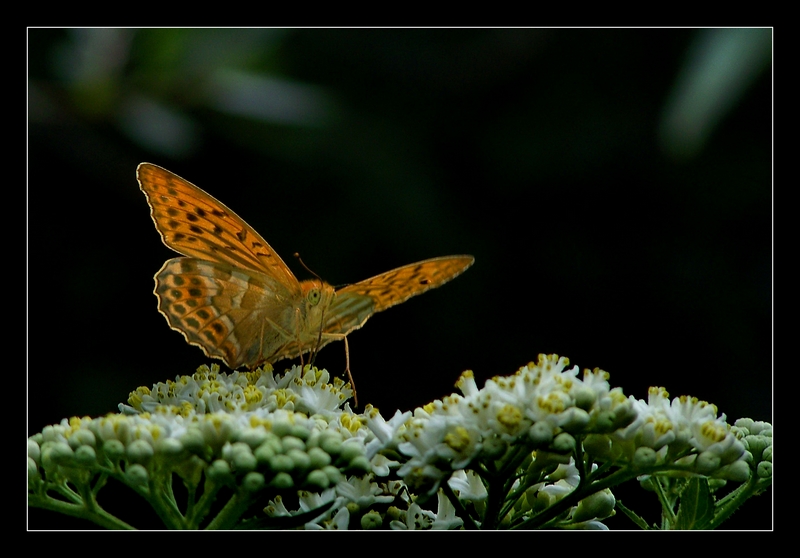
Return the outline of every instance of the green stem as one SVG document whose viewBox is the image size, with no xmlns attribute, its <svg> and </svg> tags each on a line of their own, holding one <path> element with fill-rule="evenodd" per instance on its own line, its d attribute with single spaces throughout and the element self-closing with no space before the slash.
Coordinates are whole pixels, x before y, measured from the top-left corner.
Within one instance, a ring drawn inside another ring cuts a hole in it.
<svg viewBox="0 0 800 558">
<path fill-rule="evenodd" d="M 708 529 L 715 529 L 732 515 L 746 500 L 760 492 L 758 485 L 758 478 L 753 470 L 751 476 L 747 483 L 737 488 L 717 504 L 715 511 L 714 517 L 709 524 Z"/>
<path fill-rule="evenodd" d="M 478 528 L 474 521 L 459 499 L 454 493 L 452 489 L 447 482 L 443 482 L 441 486 L 443 492 L 448 498 L 455 509 L 458 516 L 463 520 L 465 530 L 477 530 Z"/>
<path fill-rule="evenodd" d="M 187 513 L 186 520 L 187 528 L 193 529 L 197 529 L 201 523 L 209 513 L 210 509 L 223 485 L 209 481 L 204 484 L 204 491 L 201 497 L 197 503 L 193 508 L 191 513 Z"/>
<path fill-rule="evenodd" d="M 233 528 L 250 506 L 253 500 L 251 493 L 241 490 L 232 496 L 223 508 L 205 529 L 210 530 L 228 530 Z"/>
<path fill-rule="evenodd" d="M 643 473 L 641 471 L 633 472 L 628 469 L 621 469 L 606 477 L 592 482 L 581 482 L 575 489 L 575 490 L 546 509 L 530 518 L 519 525 L 515 526 L 514 529 L 520 529 L 541 528 L 557 518 L 561 514 L 577 504 L 579 502 L 590 495 L 600 491 L 617 485 L 632 479 Z"/>
<path fill-rule="evenodd" d="M 99 505 L 95 505 L 93 509 L 89 510 L 83 503 L 79 504 L 70 503 L 55 499 L 47 496 L 43 497 L 29 495 L 28 502 L 29 506 L 49 510 L 69 516 L 88 520 L 104 528 L 114 530 L 134 530 L 134 527 L 103 510 Z"/>
</svg>

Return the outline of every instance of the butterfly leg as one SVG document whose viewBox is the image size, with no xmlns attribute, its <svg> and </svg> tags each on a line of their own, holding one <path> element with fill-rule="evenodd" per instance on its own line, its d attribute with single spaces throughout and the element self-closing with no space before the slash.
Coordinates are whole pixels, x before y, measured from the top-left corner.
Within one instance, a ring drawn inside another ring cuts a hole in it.
<svg viewBox="0 0 800 558">
<path fill-rule="evenodd" d="M 354 404 L 355 407 L 358 408 L 358 402 L 356 389 L 354 381 L 350 370 L 349 357 L 349 346 L 348 341 L 346 336 L 342 339 L 344 340 L 346 360 L 346 371 L 348 379 L 353 390 Z"/>
<path fill-rule="evenodd" d="M 317 355 L 319 351 L 322 346 L 322 341 L 324 318 L 324 311 L 323 309 L 322 319 L 320 319 L 320 326 L 318 332 L 316 345 L 313 348 L 310 353 L 310 361 L 312 365 L 315 361 Z"/>
<path fill-rule="evenodd" d="M 300 311 L 298 307 L 295 310 L 296 319 L 295 320 L 295 342 L 299 349 L 299 355 L 301 367 L 301 370 L 305 371 L 305 367 L 302 346 L 300 331 L 300 316 L 299 318 Z M 313 354 L 308 365 L 313 365 Z"/>
</svg>

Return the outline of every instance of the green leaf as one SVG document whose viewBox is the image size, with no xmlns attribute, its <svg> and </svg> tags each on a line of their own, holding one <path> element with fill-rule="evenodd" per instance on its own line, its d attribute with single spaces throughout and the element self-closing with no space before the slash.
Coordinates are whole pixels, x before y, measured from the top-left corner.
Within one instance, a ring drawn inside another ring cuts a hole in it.
<svg viewBox="0 0 800 558">
<path fill-rule="evenodd" d="M 679 508 L 673 528 L 679 530 L 700 530 L 707 529 L 714 516 L 714 500 L 710 492 L 707 478 L 694 478 L 689 480 L 681 495 Z"/>
</svg>

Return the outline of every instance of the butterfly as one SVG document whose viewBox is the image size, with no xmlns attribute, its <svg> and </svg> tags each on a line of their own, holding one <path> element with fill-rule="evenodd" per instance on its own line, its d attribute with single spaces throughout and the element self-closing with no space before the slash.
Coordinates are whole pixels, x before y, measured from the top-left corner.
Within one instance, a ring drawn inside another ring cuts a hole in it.
<svg viewBox="0 0 800 558">
<path fill-rule="evenodd" d="M 363 326 L 370 316 L 451 280 L 466 270 L 475 260 L 469 255 L 439 257 L 404 266 L 338 289 L 318 279 L 299 281 L 280 257 L 258 233 L 226 206 L 201 189 L 164 168 L 148 163 L 141 163 L 137 169 L 137 179 L 150 207 L 152 218 L 164 244 L 184 256 L 167 260 L 154 277 L 158 308 L 172 329 L 181 333 L 189 344 L 199 347 L 209 357 L 222 360 L 231 370 L 244 366 L 251 368 L 317 351 L 332 341 L 344 340 L 349 333 Z"/>
</svg>

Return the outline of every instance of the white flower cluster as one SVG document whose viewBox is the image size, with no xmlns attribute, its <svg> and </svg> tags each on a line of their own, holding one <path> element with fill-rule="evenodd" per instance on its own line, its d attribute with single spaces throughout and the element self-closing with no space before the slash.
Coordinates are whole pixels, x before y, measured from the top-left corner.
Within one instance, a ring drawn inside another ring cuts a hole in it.
<svg viewBox="0 0 800 558">
<path fill-rule="evenodd" d="M 168 476 L 178 474 L 188 486 L 202 486 L 201 479 L 234 489 L 237 494 L 263 494 L 266 488 L 277 492 L 264 510 L 268 519 L 294 527 L 343 529 L 358 521 L 362 528 L 416 529 L 474 527 L 526 526 L 537 513 L 571 496 L 557 526 L 573 528 L 604 528 L 600 521 L 613 513 L 614 496 L 606 489 L 576 497 L 574 492 L 588 473 L 582 462 L 584 451 L 593 461 L 631 470 L 633 476 L 660 472 L 659 467 L 726 479 L 745 480 L 751 471 L 745 460 L 757 454 L 759 468 L 771 476 L 771 426 L 752 421 L 730 428 L 713 405 L 685 396 L 670 401 L 663 388 L 652 388 L 647 402 L 630 398 L 608 384 L 608 374 L 598 369 L 583 372 L 558 355 L 543 355 L 511 376 L 492 378 L 479 390 L 471 372 L 463 373 L 456 386 L 462 391 L 387 420 L 369 404 L 363 414 L 354 414 L 349 407 L 350 387 L 322 370 L 296 367 L 279 377 L 269 369 L 247 372 L 220 373 L 217 366 L 199 368 L 195 374 L 134 391 L 119 413 L 97 418 L 73 418 L 48 427 L 28 440 L 29 496 L 45 500 L 48 489 L 87 482 L 87 475 L 101 474 L 118 478 L 148 497 L 159 480 L 170 491 Z M 487 487 L 500 470 L 514 480 L 505 484 L 504 505 L 491 510 Z M 477 519 L 465 526 L 465 505 L 481 516 L 500 515 L 493 522 Z M 419 506 L 435 494 L 439 500 L 436 513 Z M 169 527 L 197 527 L 182 516 Z M 287 491 L 295 494 L 290 505 L 285 498 Z"/>
<path fill-rule="evenodd" d="M 95 473 L 113 477 L 149 495 L 151 482 L 171 484 L 165 475 L 178 474 L 189 484 L 198 485 L 202 474 L 215 483 L 254 494 L 263 488 L 324 490 L 339 483 L 347 473 L 362 475 L 371 470 L 365 455 L 364 439 L 371 434 L 347 405 L 338 409 L 351 392 L 341 381 L 330 384 L 327 372 L 309 368 L 304 371 L 297 367 L 277 379 L 269 370 L 246 373 L 223 374 L 215 367 L 202 367 L 192 376 L 177 377 L 175 381 L 158 384 L 152 389 L 140 388 L 130 395 L 129 405 L 120 405 L 121 413 L 98 418 L 76 417 L 48 427 L 28 440 L 29 490 L 43 498 L 48 487 L 59 486 L 64 479 L 79 485 Z"/>
<path fill-rule="evenodd" d="M 507 493 L 516 500 L 514 517 L 521 522 L 574 491 L 581 478 L 574 462 L 585 450 L 596 462 L 604 462 L 644 473 L 670 469 L 742 481 L 749 473 L 743 444 L 712 405 L 687 396 L 669 402 L 665 390 L 654 387 L 647 402 L 624 396 L 620 388 L 611 389 L 606 372 L 597 369 L 579 374 L 578 366 L 569 367 L 568 359 L 554 355 L 539 355 L 538 361 L 522 368 L 513 376 L 492 378 L 479 390 L 470 371 L 463 374 L 457 384 L 463 394 L 453 394 L 410 412 L 395 415 L 388 423 L 376 412 L 366 409 L 367 424 L 377 437 L 367 447 L 368 458 L 377 455 L 396 456 L 397 473 L 411 489 L 433 495 L 445 481 L 462 501 L 481 502 L 487 498 L 485 477 L 491 476 L 490 471 L 512 467 L 520 478 Z M 570 527 L 603 528 L 597 521 L 613 513 L 614 497 L 607 489 L 575 503 L 570 513 Z"/>
<path fill-rule="evenodd" d="M 644 470 L 669 464 L 673 469 L 742 482 L 749 478 L 750 468 L 746 461 L 745 448 L 737 434 L 725 421 L 725 415 L 717 416 L 717 409 L 714 405 L 690 396 L 682 396 L 670 400 L 665 388 L 650 388 L 648 401 L 629 399 L 635 411 L 636 419 L 626 427 L 619 429 L 607 436 L 589 436 L 586 441 L 587 450 L 599 459 L 627 463 Z"/>
<path fill-rule="evenodd" d="M 437 486 L 440 480 L 482 458 L 499 459 L 511 446 L 520 442 L 532 449 L 568 454 L 574 446 L 573 434 L 595 432 L 608 433 L 628 424 L 637 417 L 631 403 L 619 389 L 611 389 L 607 380 L 607 374 L 601 370 L 585 371 L 582 379 L 578 377 L 578 367 L 567 368 L 569 360 L 555 355 L 540 355 L 537 364 L 531 363 L 512 376 L 492 378 L 482 390 L 478 388 L 471 372 L 464 372 L 457 384 L 463 395 L 454 394 L 408 413 L 396 415 L 389 423 L 367 409 L 367 423 L 382 443 L 369 445 L 368 456 L 381 451 L 393 450 L 409 457 L 397 473 L 411 486 Z"/>
</svg>

